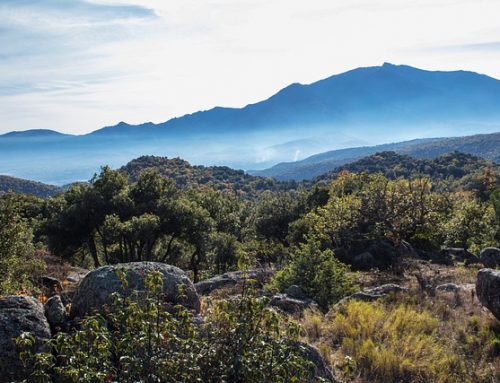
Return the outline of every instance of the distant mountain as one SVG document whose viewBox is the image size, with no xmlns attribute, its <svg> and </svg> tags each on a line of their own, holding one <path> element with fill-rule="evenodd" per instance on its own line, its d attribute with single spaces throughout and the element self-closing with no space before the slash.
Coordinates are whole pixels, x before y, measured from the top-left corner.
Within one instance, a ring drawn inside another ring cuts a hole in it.
<svg viewBox="0 0 500 383">
<path fill-rule="evenodd" d="M 405 141 L 417 138 L 444 137 L 500 131 L 500 81 L 487 76 L 465 71 L 437 72 L 423 70 L 403 65 L 385 64 L 381 66 L 355 69 L 308 85 L 292 84 L 266 100 L 240 108 L 216 108 L 187 115 L 158 124 L 150 123 L 131 125 L 124 122 L 81 136 L 26 137 L 27 132 L 20 138 L 9 135 L 0 137 L 0 171 L 22 177 L 58 184 L 89 179 L 101 164 L 108 164 L 115 167 L 142 155 L 155 155 L 186 158 L 192 163 L 209 165 L 216 164 L 245 169 L 263 169 L 279 162 L 299 160 L 319 152 L 334 149 Z M 350 158 L 357 158 L 370 153 L 361 153 Z"/>
<path fill-rule="evenodd" d="M 63 189 L 53 185 L 44 184 L 39 182 L 32 181 L 8 176 L 0 175 L 0 194 L 11 191 L 24 194 L 29 194 L 44 198 L 47 197 L 53 196 L 63 191 Z"/>
<path fill-rule="evenodd" d="M 273 177 L 279 180 L 296 180 L 311 179 L 332 171 L 343 165 L 382 151 L 391 151 L 417 158 L 433 158 L 443 154 L 457 151 L 469 154 L 500 163 L 500 133 L 468 136 L 463 137 L 416 140 L 383 145 L 336 150 L 318 154 L 299 161 L 278 164 L 268 169 L 249 172 L 253 175 L 268 177 Z"/>
<path fill-rule="evenodd" d="M 385 64 L 378 67 L 359 68 L 307 85 L 295 83 L 285 88 L 267 100 L 238 109 L 217 107 L 210 110 L 191 114 L 159 124 L 148 123 L 135 126 L 122 123 L 90 133 L 94 135 L 129 135 L 178 131 L 204 133 L 242 133 L 248 131 L 286 130 L 290 129 L 302 131 L 309 127 L 346 137 L 377 137 L 384 134 L 386 142 L 392 132 L 399 135 L 402 127 L 411 127 L 423 124 L 454 134 L 468 124 L 493 123 L 500 127 L 500 81 L 487 76 L 465 71 L 445 72 L 431 72 L 403 65 Z M 371 132 L 366 126 L 383 126 L 385 131 Z"/>
<path fill-rule="evenodd" d="M 15 138 L 19 139 L 26 138 L 30 138 L 53 137 L 68 137 L 72 135 L 70 135 L 61 133 L 53 130 L 45 129 L 31 129 L 33 130 L 21 131 L 14 131 L 1 135 L 0 134 L 0 138 Z"/>
</svg>

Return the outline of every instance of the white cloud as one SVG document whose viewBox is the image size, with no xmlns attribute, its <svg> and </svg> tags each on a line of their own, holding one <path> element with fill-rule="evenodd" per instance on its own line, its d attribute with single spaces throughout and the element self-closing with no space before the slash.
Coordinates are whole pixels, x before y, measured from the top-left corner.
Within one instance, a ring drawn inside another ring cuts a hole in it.
<svg viewBox="0 0 500 383">
<path fill-rule="evenodd" d="M 92 0 L 1 0 L 0 5 L 0 95 L 1 131 L 44 127 L 70 132 L 86 132 L 124 120 L 132 123 L 164 121 L 171 117 L 218 105 L 239 106 L 265 98 L 293 81 L 306 83 L 359 66 L 379 65 L 385 60 L 433 69 L 468 69 L 500 77 L 498 62 L 500 50 L 494 49 L 499 31 L 497 16 L 500 12 L 499 2 L 490 0 L 384 0 L 375 2 L 366 0 L 168 0 Z"/>
</svg>

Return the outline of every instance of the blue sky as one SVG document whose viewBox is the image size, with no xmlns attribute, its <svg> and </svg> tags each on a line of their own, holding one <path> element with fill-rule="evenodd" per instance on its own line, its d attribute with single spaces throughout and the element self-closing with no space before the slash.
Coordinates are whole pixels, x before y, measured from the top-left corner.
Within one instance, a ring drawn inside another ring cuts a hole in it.
<svg viewBox="0 0 500 383">
<path fill-rule="evenodd" d="M 0 0 L 0 132 L 44 128 L 79 134 L 122 121 L 133 123 L 164 121 L 172 117 L 220 105 L 237 107 L 266 98 L 281 88 L 293 82 L 308 83 L 359 66 L 379 65 L 386 61 L 442 70 L 468 69 L 500 78 L 500 25 L 497 20 L 500 13 L 500 3 L 495 0 L 315 0 L 117 0 L 113 1 L 67 0 Z"/>
</svg>

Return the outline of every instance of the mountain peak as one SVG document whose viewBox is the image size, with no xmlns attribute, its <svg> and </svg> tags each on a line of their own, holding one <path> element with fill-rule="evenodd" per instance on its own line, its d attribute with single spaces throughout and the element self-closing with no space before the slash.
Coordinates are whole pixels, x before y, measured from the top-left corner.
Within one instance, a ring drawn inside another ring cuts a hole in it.
<svg viewBox="0 0 500 383">
<path fill-rule="evenodd" d="M 57 137 L 70 136 L 67 134 L 61 133 L 53 130 L 47 129 L 30 129 L 32 130 L 18 131 L 13 131 L 0 135 L 0 137 L 9 138 L 13 138 L 20 137 L 18 138 L 29 137 L 34 137 L 38 138 L 45 137 Z"/>
</svg>

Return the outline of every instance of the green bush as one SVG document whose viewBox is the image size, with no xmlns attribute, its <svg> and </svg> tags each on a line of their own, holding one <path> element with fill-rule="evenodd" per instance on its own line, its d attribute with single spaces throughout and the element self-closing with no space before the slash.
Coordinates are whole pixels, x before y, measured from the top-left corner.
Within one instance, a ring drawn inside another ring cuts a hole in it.
<svg viewBox="0 0 500 383">
<path fill-rule="evenodd" d="M 32 290 L 33 286 L 32 280 L 43 271 L 45 266 L 43 262 L 36 258 L 35 251 L 32 241 L 32 233 L 25 222 L 16 211 L 13 205 L 6 201 L 0 202 L 0 295 L 13 294 Z"/>
<path fill-rule="evenodd" d="M 16 341 L 23 351 L 21 357 L 30 375 L 28 382 L 44 383 L 53 382 L 144 382 L 148 383 L 193 382 L 305 382 L 314 377 L 314 366 L 302 357 L 304 350 L 295 345 L 299 330 L 297 326 L 284 321 L 277 313 L 265 307 L 265 303 L 258 300 L 246 291 L 241 298 L 231 301 L 220 301 L 208 306 L 203 320 L 194 320 L 193 315 L 182 306 L 169 307 L 161 300 L 162 280 L 160 274 L 155 273 L 147 277 L 148 292 L 125 298 L 115 294 L 114 302 L 105 314 L 86 317 L 77 331 L 57 334 L 50 343 L 51 353 L 31 353 L 34 340 L 32 336 L 24 334 Z"/>
<path fill-rule="evenodd" d="M 325 308 L 355 291 L 355 286 L 352 279 L 348 273 L 349 267 L 338 260 L 331 249 L 321 250 L 319 241 L 309 238 L 306 244 L 300 244 L 296 250 L 291 252 L 291 258 L 288 264 L 281 270 L 277 272 L 271 283 L 271 287 L 283 291 L 291 285 L 297 285 L 301 287 L 308 297 L 315 299 L 319 305 Z"/>
</svg>

